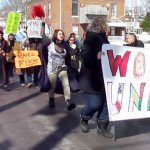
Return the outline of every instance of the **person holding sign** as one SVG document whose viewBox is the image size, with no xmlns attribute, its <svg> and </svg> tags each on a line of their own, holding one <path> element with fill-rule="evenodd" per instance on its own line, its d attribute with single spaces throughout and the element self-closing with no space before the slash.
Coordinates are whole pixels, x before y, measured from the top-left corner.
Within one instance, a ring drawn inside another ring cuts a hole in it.
<svg viewBox="0 0 150 150">
<path fill-rule="evenodd" d="M 42 40 L 39 38 L 29 38 L 30 48 L 32 50 L 37 50 L 39 55 L 40 55 L 41 58 L 41 54 L 40 54 L 42 50 Z M 39 77 L 40 65 L 38 66 L 34 66 L 33 68 L 34 72 L 33 77 L 33 87 L 32 85 L 33 88 L 37 86 L 38 86 L 38 82 L 39 78 L 37 77 Z"/>
<path fill-rule="evenodd" d="M 83 46 L 81 50 L 81 66 L 79 82 L 79 86 L 81 91 L 84 91 L 83 95 L 85 102 L 84 108 L 82 109 L 81 116 L 80 125 L 82 132 L 87 133 L 89 130 L 88 125 L 88 121 L 92 118 L 95 113 L 97 113 L 97 133 L 109 138 L 111 138 L 114 136 L 107 129 L 108 124 L 109 122 L 108 115 L 108 111 L 106 99 L 104 83 L 102 70 L 101 61 L 101 56 L 105 53 L 101 51 L 102 49 L 102 45 L 106 43 L 107 44 L 109 43 L 106 36 L 106 32 L 108 27 L 105 18 L 97 17 L 92 21 L 92 25 L 91 26 L 88 30 L 86 36 Z"/>
<path fill-rule="evenodd" d="M 67 68 L 65 62 L 65 58 L 67 53 L 66 53 L 64 37 L 64 33 L 62 30 L 58 29 L 57 28 L 54 32 L 52 40 L 53 41 L 48 47 L 48 58 L 47 71 L 50 82 L 51 88 L 48 93 L 49 95 L 49 106 L 50 108 L 54 108 L 55 106 L 54 97 L 54 93 L 56 88 L 57 82 L 57 78 L 59 78 L 60 79 L 63 86 L 64 96 L 66 104 L 67 110 L 69 110 L 69 111 L 75 108 L 76 106 L 75 104 L 71 102 L 71 95 L 69 83 L 67 71 Z"/>
<path fill-rule="evenodd" d="M 24 75 L 26 71 L 27 77 L 27 85 L 29 89 L 32 85 L 33 85 L 32 80 L 33 67 L 29 67 L 25 68 L 15 68 L 15 73 L 19 74 L 20 81 L 21 87 L 25 87 L 25 78 Z M 30 49 L 29 45 L 29 41 L 28 38 L 23 38 L 22 42 L 20 44 L 20 49 L 26 51 Z"/>
<path fill-rule="evenodd" d="M 9 85 L 8 69 L 8 64 L 6 58 L 6 54 L 8 51 L 8 45 L 4 38 L 3 37 L 3 33 L 4 32 L 0 31 L 0 82 L 3 82 L 4 89 L 7 91 L 9 91 L 11 89 Z"/>
</svg>

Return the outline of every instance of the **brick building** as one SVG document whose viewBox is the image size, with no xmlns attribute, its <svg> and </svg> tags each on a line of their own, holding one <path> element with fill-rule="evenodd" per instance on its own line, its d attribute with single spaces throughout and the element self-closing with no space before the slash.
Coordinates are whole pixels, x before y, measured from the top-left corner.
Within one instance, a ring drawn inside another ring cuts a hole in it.
<svg viewBox="0 0 150 150">
<path fill-rule="evenodd" d="M 110 35 L 120 35 L 123 30 L 125 30 L 125 26 L 123 24 L 120 19 L 124 19 L 123 18 L 125 14 L 125 0 L 38 0 L 35 4 L 35 0 L 31 0 L 28 4 L 27 9 L 27 20 L 32 19 L 30 13 L 31 15 L 31 10 L 33 5 L 37 4 L 41 4 L 45 12 L 45 16 L 44 20 L 48 25 L 50 29 L 50 34 L 51 36 L 56 28 L 60 28 L 65 32 L 66 38 L 68 37 L 70 33 L 74 32 L 77 36 L 82 37 L 83 32 L 87 29 L 86 28 L 91 22 L 95 17 L 100 16 L 107 17 L 108 21 L 108 25 L 110 26 Z"/>
</svg>

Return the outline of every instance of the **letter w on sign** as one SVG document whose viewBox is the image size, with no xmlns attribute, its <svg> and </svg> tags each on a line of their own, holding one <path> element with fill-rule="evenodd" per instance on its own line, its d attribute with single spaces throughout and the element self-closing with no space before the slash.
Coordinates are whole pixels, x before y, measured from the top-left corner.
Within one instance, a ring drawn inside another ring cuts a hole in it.
<svg viewBox="0 0 150 150">
<path fill-rule="evenodd" d="M 121 56 L 119 55 L 118 54 L 114 60 L 113 51 L 114 50 L 107 50 L 107 54 L 109 59 L 109 62 L 111 70 L 113 76 L 115 76 L 118 68 L 119 66 L 120 72 L 121 77 L 124 77 L 126 75 L 127 65 L 129 58 L 131 52 L 130 51 L 126 51 L 126 52 L 121 60 Z"/>
</svg>

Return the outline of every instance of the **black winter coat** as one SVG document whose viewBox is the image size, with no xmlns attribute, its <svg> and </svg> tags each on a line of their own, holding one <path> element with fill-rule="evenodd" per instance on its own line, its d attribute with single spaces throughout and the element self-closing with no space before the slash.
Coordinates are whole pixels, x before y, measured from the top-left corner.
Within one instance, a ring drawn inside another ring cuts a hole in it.
<svg viewBox="0 0 150 150">
<path fill-rule="evenodd" d="M 143 42 L 139 40 L 135 40 L 135 42 L 131 44 L 124 44 L 124 46 L 128 46 L 137 47 L 144 47 L 144 46 Z"/>
<path fill-rule="evenodd" d="M 81 50 L 81 66 L 79 82 L 79 86 L 82 91 L 93 94 L 100 94 L 100 93 L 105 91 L 104 83 L 103 78 L 102 68 L 101 64 L 101 60 L 98 60 L 97 57 L 97 53 L 102 50 L 102 45 L 105 44 L 109 44 L 109 43 L 106 37 L 106 33 L 98 33 L 91 31 L 89 32 L 87 32 L 85 41 L 84 42 L 83 47 Z"/>
</svg>

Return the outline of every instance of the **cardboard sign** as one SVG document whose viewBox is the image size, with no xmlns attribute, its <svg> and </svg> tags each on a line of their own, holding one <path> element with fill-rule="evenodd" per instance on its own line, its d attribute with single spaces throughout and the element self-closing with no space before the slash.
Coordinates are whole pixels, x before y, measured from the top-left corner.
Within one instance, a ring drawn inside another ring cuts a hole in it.
<svg viewBox="0 0 150 150">
<path fill-rule="evenodd" d="M 139 48 L 124 46 L 119 46 L 107 44 L 105 44 L 102 49 L 106 55 L 101 57 L 103 72 L 104 79 L 107 101 L 109 113 L 109 117 L 110 121 L 124 120 L 150 117 L 150 62 L 150 54 L 149 49 Z"/>
<path fill-rule="evenodd" d="M 27 25 L 28 29 L 27 27 L 27 32 L 28 38 L 42 38 L 41 35 L 42 21 L 40 20 L 29 20 L 27 21 Z"/>
<path fill-rule="evenodd" d="M 8 15 L 7 23 L 6 26 L 5 33 L 16 33 L 17 31 L 18 26 L 20 21 L 21 15 L 20 13 L 16 13 L 10 12 Z"/>
<path fill-rule="evenodd" d="M 14 51 L 15 57 L 16 55 L 15 60 L 15 67 L 18 68 L 27 68 L 29 67 L 41 65 L 41 61 L 38 55 L 40 55 L 37 53 L 39 52 L 35 50 L 29 51 L 31 50 L 24 51 L 16 50 L 18 51 Z"/>
</svg>

